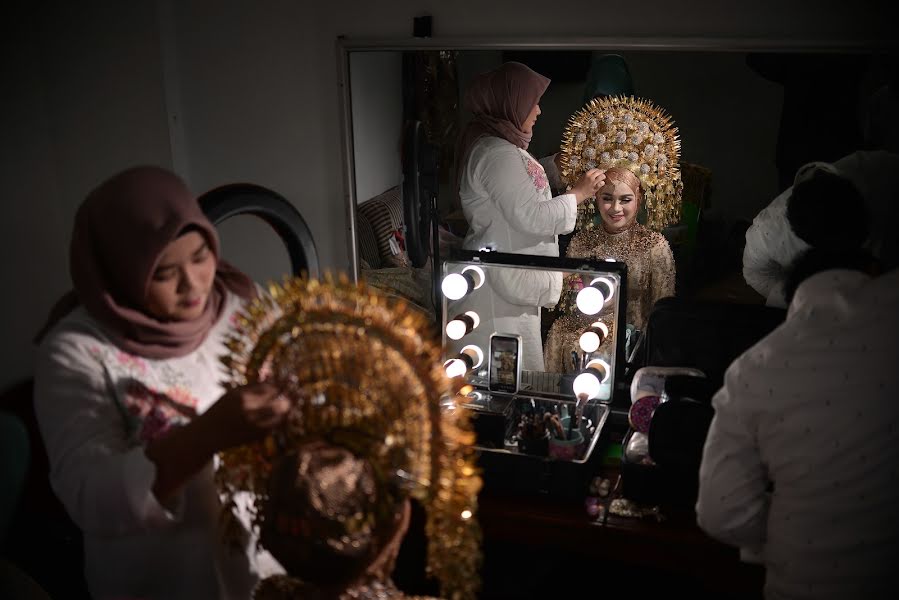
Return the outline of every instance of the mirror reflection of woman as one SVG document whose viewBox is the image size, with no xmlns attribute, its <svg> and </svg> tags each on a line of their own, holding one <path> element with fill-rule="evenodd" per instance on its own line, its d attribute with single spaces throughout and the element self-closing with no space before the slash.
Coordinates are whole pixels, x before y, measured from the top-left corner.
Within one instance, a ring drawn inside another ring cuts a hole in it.
<svg viewBox="0 0 899 600">
<path fill-rule="evenodd" d="M 592 169 L 582 173 L 567 193 L 552 198 L 544 167 L 527 151 L 540 110 L 539 101 L 551 81 L 520 63 L 510 62 L 475 78 L 466 93 L 465 106 L 475 116 L 461 133 L 458 151 L 460 204 L 470 226 L 462 247 L 468 250 L 490 248 L 494 251 L 559 257 L 557 236 L 574 230 L 578 206 L 594 195 L 604 181 L 602 170 Z M 478 330 L 482 337 L 480 346 L 485 349 L 486 337 L 494 331 L 522 335 L 522 369 L 543 371 L 543 353 L 540 332 L 540 306 L 552 307 L 557 303 L 562 289 L 561 275 L 547 272 L 508 270 L 497 277 L 489 276 L 487 290 L 481 290 L 465 310 L 476 310 L 482 320 Z"/>
<path fill-rule="evenodd" d="M 658 230 L 675 220 L 678 213 L 682 186 L 677 169 L 679 150 L 676 131 L 663 114 L 639 100 L 613 98 L 596 102 L 578 114 L 580 118 L 568 133 L 567 143 L 563 149 L 569 178 L 579 169 L 588 168 L 592 160 L 582 163 L 587 156 L 597 160 L 605 168 L 606 181 L 598 193 L 593 208 L 599 219 L 585 212 L 566 252 L 568 257 L 598 260 L 613 259 L 627 264 L 627 291 L 626 322 L 638 330 L 645 329 L 651 309 L 657 300 L 675 294 L 675 265 L 671 249 L 666 239 Z M 590 283 L 568 278 L 559 306 L 563 314 L 550 327 L 545 347 L 545 364 L 547 371 L 568 372 L 577 369 L 578 363 L 571 360 L 572 351 L 581 353 L 578 341 L 582 332 L 594 322 L 601 321 L 614 333 L 614 315 L 608 306 L 596 315 L 586 315 L 578 309 L 574 300 L 581 286 Z M 647 226 L 637 222 L 645 202 Z M 610 334 L 605 344 L 612 344 L 614 337 Z"/>
</svg>

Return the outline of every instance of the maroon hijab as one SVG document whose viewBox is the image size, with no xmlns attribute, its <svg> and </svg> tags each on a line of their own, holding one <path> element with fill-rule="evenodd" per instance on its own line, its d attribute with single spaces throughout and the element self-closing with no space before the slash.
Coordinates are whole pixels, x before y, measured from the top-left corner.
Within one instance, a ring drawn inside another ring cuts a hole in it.
<svg viewBox="0 0 899 600">
<path fill-rule="evenodd" d="M 508 61 L 496 69 L 479 75 L 473 80 L 466 93 L 464 100 L 464 107 L 475 115 L 462 132 L 457 146 L 458 168 L 460 174 L 465 165 L 471 148 L 478 139 L 485 136 L 494 136 L 502 138 L 523 149 L 527 149 L 532 137 L 532 133 L 525 133 L 521 129 L 525 121 L 548 87 L 550 80 L 520 63 Z"/>
<path fill-rule="evenodd" d="M 159 259 L 167 246 L 189 228 L 197 230 L 204 236 L 212 252 L 219 258 L 219 242 L 216 230 L 203 213 L 196 199 L 179 176 L 157 167 L 134 167 L 116 175 L 91 192 L 77 211 L 70 247 L 70 273 L 75 288 L 54 307 L 48 322 L 39 338 L 80 302 L 119 347 L 127 352 L 152 359 L 163 359 L 186 355 L 197 348 L 220 317 L 225 304 L 226 289 L 248 299 L 255 296 L 255 286 L 250 278 L 219 259 L 213 288 L 202 316 L 190 321 L 160 321 L 146 312 L 145 307 L 148 286 Z"/>
</svg>

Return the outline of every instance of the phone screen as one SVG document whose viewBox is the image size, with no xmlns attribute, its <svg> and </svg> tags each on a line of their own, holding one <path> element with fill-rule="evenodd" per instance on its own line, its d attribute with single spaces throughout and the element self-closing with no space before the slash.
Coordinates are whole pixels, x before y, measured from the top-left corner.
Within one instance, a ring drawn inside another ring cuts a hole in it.
<svg viewBox="0 0 899 600">
<path fill-rule="evenodd" d="M 490 347 L 490 359 L 489 390 L 496 391 L 514 393 L 518 391 L 520 339 L 516 337 L 495 335 L 491 338 Z"/>
</svg>

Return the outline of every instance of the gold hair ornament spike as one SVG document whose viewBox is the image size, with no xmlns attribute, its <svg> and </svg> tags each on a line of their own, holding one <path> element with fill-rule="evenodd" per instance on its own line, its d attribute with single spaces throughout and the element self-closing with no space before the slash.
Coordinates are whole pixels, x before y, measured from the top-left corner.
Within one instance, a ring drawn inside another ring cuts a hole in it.
<svg viewBox="0 0 899 600">
<path fill-rule="evenodd" d="M 630 170 L 641 182 L 647 227 L 657 231 L 679 221 L 683 186 L 680 175 L 680 142 L 677 129 L 665 111 L 648 101 L 630 96 L 618 96 L 593 99 L 583 108 L 570 117 L 561 146 L 561 179 L 569 186 L 573 185 L 583 173 L 593 168 L 621 167 Z M 579 211 L 578 228 L 584 227 L 592 215 L 593 207 L 583 206 Z"/>
<path fill-rule="evenodd" d="M 426 532 L 428 539 L 428 572 L 439 581 L 444 598 L 473 599 L 479 587 L 480 531 L 475 516 L 481 482 L 473 449 L 474 435 L 465 410 L 455 409 L 455 383 L 446 377 L 441 362 L 441 350 L 431 324 L 422 313 L 372 287 L 326 276 L 323 281 L 294 278 L 270 287 L 270 295 L 257 300 L 236 318 L 236 327 L 226 344 L 229 352 L 221 360 L 227 370 L 227 389 L 264 380 L 276 384 L 294 404 L 284 424 L 262 442 L 223 451 L 215 482 L 225 498 L 222 514 L 226 532 L 235 532 L 234 495 L 248 491 L 253 497 L 253 525 L 258 531 L 262 521 L 268 480 L 280 456 L 309 439 L 339 436 L 343 441 L 366 440 L 350 450 L 363 458 L 369 459 L 377 472 L 394 476 L 407 494 L 420 502 L 426 511 Z"/>
</svg>

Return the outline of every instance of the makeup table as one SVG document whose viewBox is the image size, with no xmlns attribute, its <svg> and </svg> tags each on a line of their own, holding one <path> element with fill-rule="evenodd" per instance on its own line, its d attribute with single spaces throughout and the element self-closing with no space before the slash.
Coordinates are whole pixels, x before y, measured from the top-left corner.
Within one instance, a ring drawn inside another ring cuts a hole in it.
<svg viewBox="0 0 899 600">
<path fill-rule="evenodd" d="M 607 506 L 618 492 L 612 492 L 604 501 L 605 509 L 598 518 L 588 517 L 583 501 L 534 496 L 526 497 L 482 494 L 478 513 L 485 540 L 486 566 L 490 566 L 492 552 L 506 553 L 514 547 L 516 554 L 538 553 L 543 556 L 557 556 L 581 566 L 581 571 L 596 571 L 606 581 L 602 588 L 628 592 L 630 598 L 644 596 L 637 592 L 642 589 L 650 596 L 663 591 L 681 596 L 682 592 L 693 598 L 761 598 L 764 575 L 763 567 L 741 562 L 736 549 L 713 540 L 697 527 L 693 511 L 662 507 L 663 520 L 659 521 L 652 517 L 625 517 L 608 514 Z M 601 475 L 616 481 L 616 469 L 606 468 Z"/>
<path fill-rule="evenodd" d="M 566 498 L 549 495 L 508 493 L 495 489 L 484 489 L 479 498 L 478 518 L 483 532 L 482 598 L 560 598 L 573 596 L 587 598 L 614 597 L 629 600 L 675 595 L 698 599 L 761 600 L 764 581 L 764 567 L 742 562 L 737 549 L 718 542 L 707 536 L 696 524 L 694 512 L 687 508 L 661 507 L 662 521 L 648 515 L 640 518 L 617 516 L 608 512 L 609 503 L 621 494 L 615 485 L 607 497 L 600 499 L 604 509 L 596 519 L 588 515 L 583 498 Z M 423 512 L 413 510 L 413 522 L 395 576 L 399 585 L 417 593 L 436 594 L 437 590 L 424 582 L 420 574 L 424 566 Z M 619 469 L 608 461 L 598 468 L 598 474 L 614 483 L 618 480 Z"/>
</svg>

